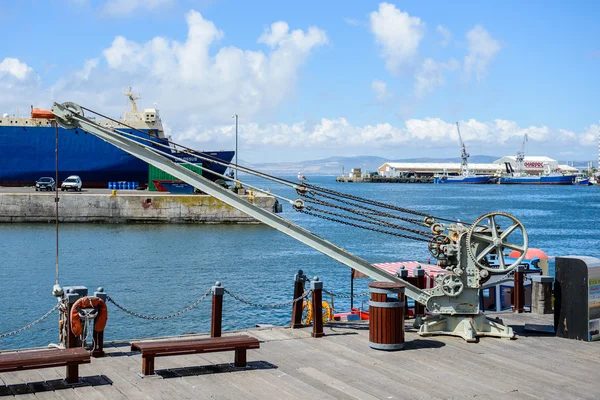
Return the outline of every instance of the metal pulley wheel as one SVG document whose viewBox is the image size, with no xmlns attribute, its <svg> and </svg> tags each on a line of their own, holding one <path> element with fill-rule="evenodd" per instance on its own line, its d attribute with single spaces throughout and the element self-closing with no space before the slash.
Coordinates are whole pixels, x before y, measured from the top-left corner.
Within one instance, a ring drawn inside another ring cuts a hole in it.
<svg viewBox="0 0 600 400">
<path fill-rule="evenodd" d="M 74 114 L 81 116 L 85 116 L 83 110 L 78 104 L 71 102 L 65 102 L 60 105 Z M 58 117 L 57 115 L 56 120 L 58 125 L 65 129 L 71 130 L 77 128 L 77 125 L 69 121 L 68 117 L 66 118 Z"/>
<path fill-rule="evenodd" d="M 444 252 L 441 247 L 445 245 L 450 244 L 450 240 L 447 236 L 443 235 L 436 235 L 430 239 L 428 245 L 428 249 L 431 255 L 436 258 L 442 257 L 444 256 Z"/>
<path fill-rule="evenodd" d="M 464 287 L 463 282 L 459 276 L 453 275 L 446 275 L 442 280 L 441 288 L 443 292 L 447 295 L 452 297 L 456 296 L 462 292 Z"/>
<path fill-rule="evenodd" d="M 513 269 L 521 263 L 525 256 L 528 246 L 528 238 L 527 233 L 522 223 L 515 217 L 507 213 L 499 212 L 492 212 L 480 216 L 471 226 L 467 234 L 466 243 L 469 256 L 479 268 L 495 273 L 504 273 Z M 504 249 L 518 250 L 521 254 L 516 261 L 511 264 L 507 265 L 504 260 Z M 491 267 L 486 259 L 487 255 L 496 253 L 498 260 L 498 266 Z M 523 244 L 516 244 L 509 240 L 509 235 L 514 237 L 520 234 L 521 238 L 516 239 Z M 498 223 L 500 218 L 500 222 L 507 222 L 508 227 L 505 228 Z"/>
</svg>

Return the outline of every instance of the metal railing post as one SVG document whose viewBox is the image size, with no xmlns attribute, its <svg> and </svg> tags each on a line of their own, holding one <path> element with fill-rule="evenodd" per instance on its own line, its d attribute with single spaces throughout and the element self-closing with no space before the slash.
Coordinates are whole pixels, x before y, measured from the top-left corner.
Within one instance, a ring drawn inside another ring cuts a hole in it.
<svg viewBox="0 0 600 400">
<path fill-rule="evenodd" d="M 312 337 L 318 338 L 324 336 L 323 327 L 322 299 L 322 292 L 323 284 L 316 275 L 311 282 L 312 297 L 313 309 L 313 328 Z"/>
<path fill-rule="evenodd" d="M 299 300 L 292 303 L 292 313 L 291 328 L 296 329 L 302 327 L 302 317 L 303 301 Z M 294 277 L 294 290 L 293 299 L 299 298 L 304 292 L 304 287 L 306 276 L 304 275 L 302 270 L 298 270 Z"/>
<path fill-rule="evenodd" d="M 524 299 L 525 295 L 524 290 L 524 266 L 520 265 L 516 267 L 514 275 L 514 303 L 512 309 L 513 312 L 522 313 L 524 312 Z"/>
<path fill-rule="evenodd" d="M 218 280 L 212 288 L 212 303 L 211 326 L 211 337 L 221 337 L 222 325 L 222 315 L 223 299 L 224 289 L 221 284 Z"/>
<path fill-rule="evenodd" d="M 96 358 L 105 356 L 103 349 L 104 330 L 98 332 L 95 330 L 95 326 L 96 322 L 94 322 L 93 343 L 92 356 Z M 106 305 L 107 299 L 107 295 L 102 287 L 99 287 L 93 296 L 100 298 Z"/>
</svg>

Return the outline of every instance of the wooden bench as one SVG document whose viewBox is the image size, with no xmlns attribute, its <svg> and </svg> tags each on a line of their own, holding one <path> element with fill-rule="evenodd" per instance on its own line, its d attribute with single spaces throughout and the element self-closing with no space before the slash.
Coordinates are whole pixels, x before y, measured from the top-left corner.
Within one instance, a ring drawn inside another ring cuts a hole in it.
<svg viewBox="0 0 600 400">
<path fill-rule="evenodd" d="M 235 351 L 234 365 L 238 367 L 245 367 L 247 362 L 246 359 L 246 351 L 249 349 L 257 349 L 260 347 L 258 339 L 244 335 L 237 335 L 235 336 L 209 338 L 194 338 L 177 340 L 159 341 L 135 342 L 131 344 L 131 351 L 138 350 L 142 352 L 142 371 L 143 375 L 154 375 L 154 361 L 155 357 L 159 357 L 203 353 L 229 351 Z"/>
<path fill-rule="evenodd" d="M 66 366 L 66 381 L 69 383 L 75 383 L 79 381 L 79 364 L 85 364 L 90 363 L 90 353 L 84 348 L 79 347 L 64 349 L 27 351 L 12 353 L 4 353 L 0 354 L 0 372 L 9 372 L 25 370 Z"/>
</svg>

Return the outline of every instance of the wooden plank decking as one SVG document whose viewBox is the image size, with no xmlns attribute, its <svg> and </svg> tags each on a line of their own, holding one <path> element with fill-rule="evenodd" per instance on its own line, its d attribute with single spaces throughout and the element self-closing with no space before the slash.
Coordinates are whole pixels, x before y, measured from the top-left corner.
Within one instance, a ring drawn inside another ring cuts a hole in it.
<svg viewBox="0 0 600 400">
<path fill-rule="evenodd" d="M 310 328 L 292 329 L 280 327 L 253 329 L 244 332 L 261 340 L 261 349 L 248 351 L 249 369 L 233 368 L 230 353 L 197 354 L 162 358 L 157 372 L 163 376 L 140 378 L 141 354 L 130 352 L 129 343 L 114 343 L 106 346 L 107 357 L 92 360 L 92 364 L 80 366 L 80 376 L 102 376 L 112 381 L 111 385 L 95 385 L 18 395 L 18 399 L 194 399 L 210 398 L 223 399 L 349 399 L 479 398 L 522 399 L 550 398 L 565 399 L 583 398 L 596 399 L 600 388 L 600 343 L 587 343 L 547 336 L 538 336 L 522 333 L 517 340 L 483 338 L 478 344 L 469 344 L 456 337 L 423 338 L 407 330 L 405 350 L 394 352 L 377 351 L 368 347 L 368 324 L 331 324 L 325 326 L 325 338 L 311 338 Z M 0 386 L 63 379 L 63 367 L 39 370 L 5 373 L 0 374 Z M 528 314 L 501 316 L 519 331 L 525 323 L 543 324 L 550 323 L 550 316 L 542 317 Z M 98 382 L 104 378 L 89 378 Z"/>
</svg>

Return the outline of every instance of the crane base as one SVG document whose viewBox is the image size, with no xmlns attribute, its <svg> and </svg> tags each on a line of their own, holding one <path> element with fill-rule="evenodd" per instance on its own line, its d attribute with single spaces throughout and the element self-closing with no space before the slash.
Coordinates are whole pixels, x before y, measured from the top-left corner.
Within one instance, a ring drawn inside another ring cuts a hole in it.
<svg viewBox="0 0 600 400">
<path fill-rule="evenodd" d="M 462 337 L 466 342 L 477 342 L 479 337 L 485 336 L 512 339 L 514 339 L 515 335 L 512 328 L 503 324 L 501 318 L 490 318 L 481 313 L 473 315 L 458 314 L 456 315 L 437 315 L 425 317 L 419 329 L 419 336 L 449 335 Z"/>
</svg>

